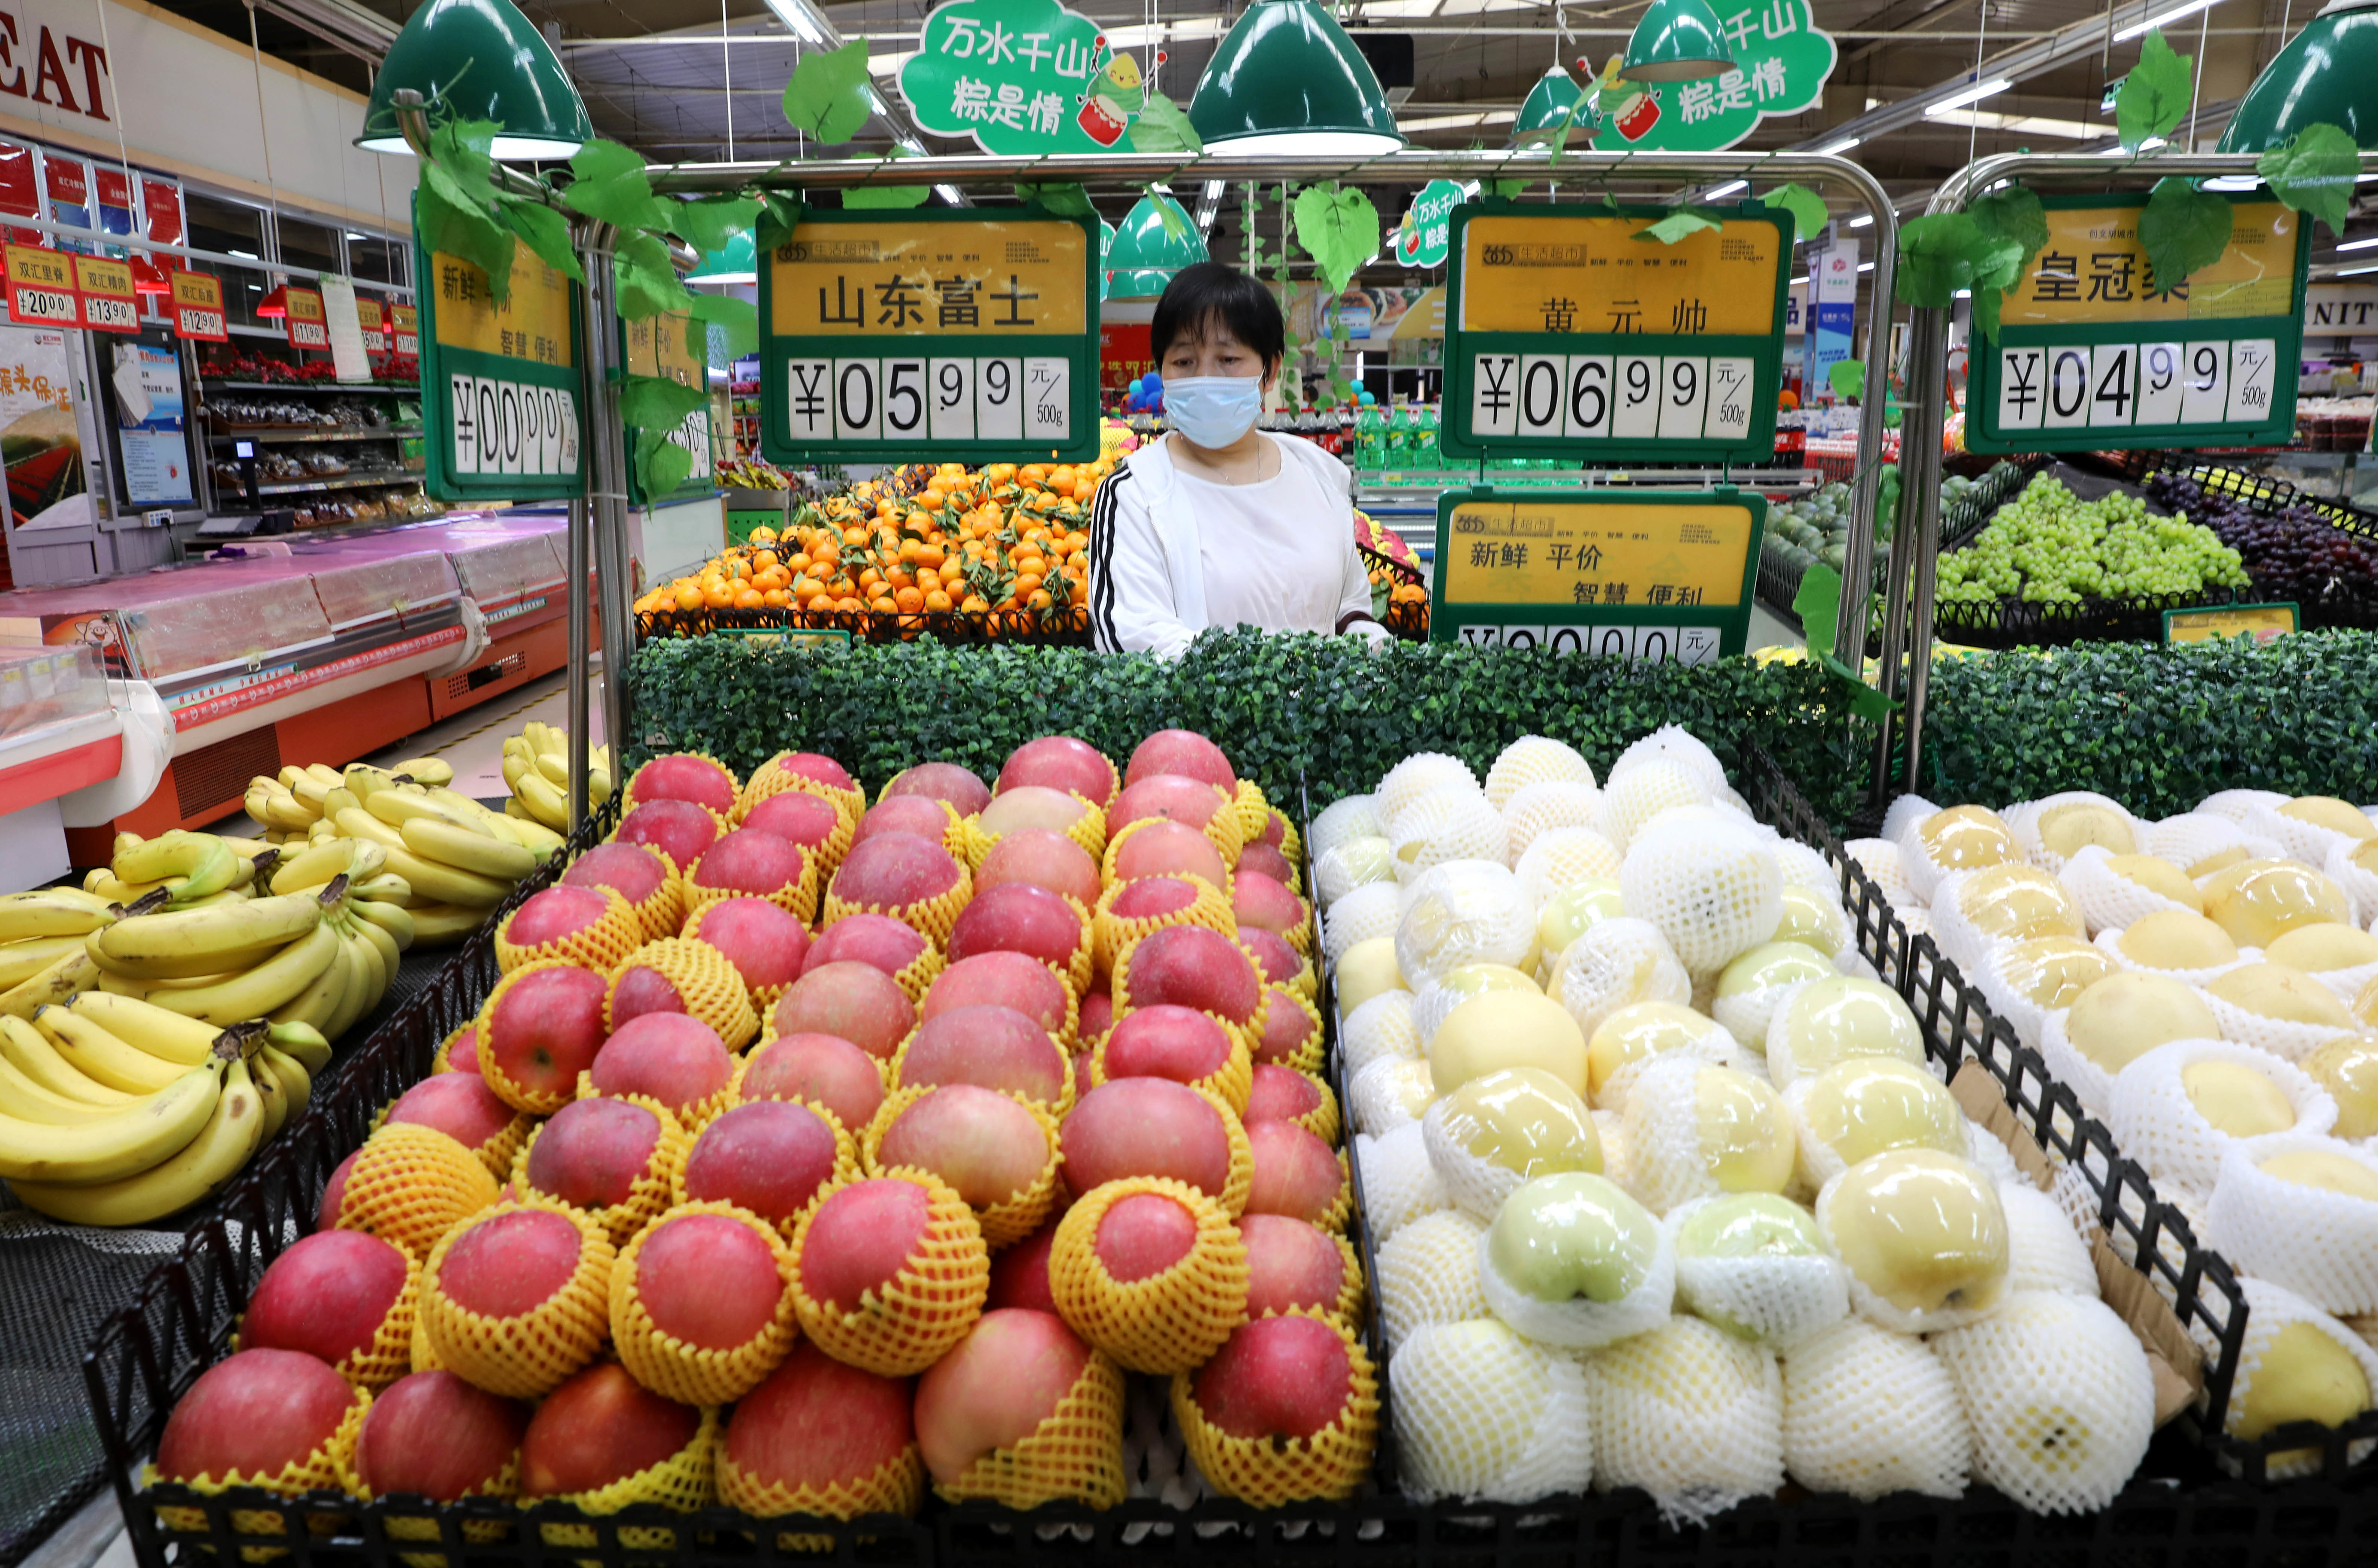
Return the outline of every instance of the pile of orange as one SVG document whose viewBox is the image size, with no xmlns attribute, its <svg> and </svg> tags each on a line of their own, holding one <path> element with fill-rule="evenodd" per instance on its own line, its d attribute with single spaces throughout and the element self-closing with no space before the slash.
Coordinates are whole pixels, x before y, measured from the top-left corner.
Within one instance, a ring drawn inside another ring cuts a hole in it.
<svg viewBox="0 0 2378 1568">
<path fill-rule="evenodd" d="M 637 611 L 761 609 L 901 615 L 952 611 L 981 616 L 1020 616 L 1025 625 L 1046 624 L 1082 604 L 1086 598 L 1089 504 L 1114 464 L 1103 459 L 1084 464 L 993 463 L 976 471 L 956 463 L 910 465 L 802 508 L 782 533 L 763 528 L 700 569 L 649 591 L 635 603 Z"/>
</svg>

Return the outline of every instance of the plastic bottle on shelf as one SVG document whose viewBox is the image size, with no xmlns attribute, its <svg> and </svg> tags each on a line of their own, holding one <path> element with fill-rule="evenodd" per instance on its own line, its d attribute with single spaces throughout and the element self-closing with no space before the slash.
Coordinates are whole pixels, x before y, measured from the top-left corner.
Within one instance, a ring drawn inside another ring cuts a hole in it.
<svg viewBox="0 0 2378 1568">
<path fill-rule="evenodd" d="M 1439 413 L 1435 404 L 1428 404 L 1419 410 L 1418 467 L 1431 472 L 1441 471 L 1445 465 L 1439 441 Z"/>
<path fill-rule="evenodd" d="M 1385 412 L 1375 402 L 1361 406 L 1356 416 L 1357 468 L 1362 472 L 1375 473 L 1386 467 Z"/>
</svg>

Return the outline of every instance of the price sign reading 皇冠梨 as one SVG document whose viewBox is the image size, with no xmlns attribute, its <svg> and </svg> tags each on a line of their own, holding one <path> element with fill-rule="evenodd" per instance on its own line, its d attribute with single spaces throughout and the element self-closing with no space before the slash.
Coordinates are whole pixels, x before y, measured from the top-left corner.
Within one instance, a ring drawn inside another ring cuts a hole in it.
<svg viewBox="0 0 2378 1568">
<path fill-rule="evenodd" d="M 694 324 L 685 313 L 669 313 L 621 324 L 625 374 L 631 376 L 662 377 L 688 387 L 708 387 L 707 358 L 695 346 L 704 342 L 705 329 Z M 661 499 L 711 493 L 716 488 L 709 409 L 706 401 L 688 414 L 667 439 L 688 451 L 691 461 L 686 479 Z M 634 464 L 630 465 L 631 501 L 646 506 L 653 498 L 645 496 Z"/>
<path fill-rule="evenodd" d="M 415 275 L 423 280 L 420 383 L 427 428 L 426 489 L 439 500 L 567 498 L 585 493 L 582 324 L 573 283 L 517 240 L 508 297 L 499 305 L 491 298 L 487 274 L 469 261 L 422 245 L 416 221 Z"/>
<path fill-rule="evenodd" d="M 1064 461 L 1093 458 L 1098 452 L 1097 220 L 1058 217 L 1028 207 L 1019 216 L 987 219 L 973 211 L 805 210 L 792 235 L 771 253 L 761 273 L 759 311 L 763 330 L 763 452 L 775 462 L 910 461 L 926 451 L 951 460 L 1049 454 Z"/>
<path fill-rule="evenodd" d="M 2309 221 L 2276 200 L 2232 197 L 2233 232 L 2223 256 L 2169 290 L 2158 289 L 2139 231 L 2145 196 L 2044 196 L 2049 236 L 2016 288 L 2004 295 L 1999 338 L 1975 344 L 1967 427 L 1968 449 L 1982 453 L 2283 444 L 2292 437 L 2310 237 Z"/>
<path fill-rule="evenodd" d="M 1463 207 L 1454 214 L 1443 447 L 1456 457 L 1563 456 L 1574 460 L 1754 461 L 1771 455 L 1786 305 L 1791 218 L 1763 205 L 1730 209 L 1722 227 L 1699 230 L 1667 245 L 1643 235 L 1663 213 L 1614 213 L 1604 208 L 1507 208 L 1494 203 Z"/>
<path fill-rule="evenodd" d="M 1766 503 L 1761 496 L 1723 487 L 1707 492 L 1589 491 L 1524 494 L 1487 490 L 1447 493 L 1440 501 L 1431 628 L 1437 640 L 1614 655 L 1646 662 L 1698 663 L 1743 652 Z"/>
</svg>

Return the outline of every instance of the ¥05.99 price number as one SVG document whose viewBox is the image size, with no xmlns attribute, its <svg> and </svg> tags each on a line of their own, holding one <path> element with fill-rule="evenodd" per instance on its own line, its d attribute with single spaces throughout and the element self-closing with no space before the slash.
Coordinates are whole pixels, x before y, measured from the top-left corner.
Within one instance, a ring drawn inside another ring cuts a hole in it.
<svg viewBox="0 0 2378 1568">
<path fill-rule="evenodd" d="M 787 361 L 785 388 L 790 438 L 799 444 L 931 441 L 1066 442 L 1072 438 L 1070 362 L 1063 357 L 977 358 L 916 356 L 901 358 L 796 359 Z"/>
</svg>

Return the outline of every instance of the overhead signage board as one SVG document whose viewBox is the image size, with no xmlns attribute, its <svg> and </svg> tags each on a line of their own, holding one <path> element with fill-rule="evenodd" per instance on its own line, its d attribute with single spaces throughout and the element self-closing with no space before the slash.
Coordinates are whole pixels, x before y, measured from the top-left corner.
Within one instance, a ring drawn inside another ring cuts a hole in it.
<svg viewBox="0 0 2378 1568">
<path fill-rule="evenodd" d="M 570 498 L 585 494 L 585 460 L 582 325 L 572 283 L 517 240 L 508 298 L 499 305 L 491 299 L 486 273 L 463 258 L 428 250 L 419 239 L 416 221 L 415 275 L 423 280 L 420 383 L 427 428 L 426 488 L 438 500 Z"/>
<path fill-rule="evenodd" d="M 1596 89 L 1603 126 L 1591 145 L 1596 151 L 1711 151 L 1734 147 L 1771 117 L 1796 115 L 1817 105 L 1838 57 L 1834 40 L 1817 25 L 1809 0 L 1716 0 L 1715 9 L 1733 65 L 1714 78 L 1655 83 L 1621 80 L 1619 58 L 1613 54 Z"/>
<path fill-rule="evenodd" d="M 228 342 L 228 334 L 222 302 L 220 280 L 211 275 L 175 269 L 171 274 L 174 332 L 178 337 L 198 341 Z"/>
<path fill-rule="evenodd" d="M 1608 460 L 1760 461 L 1771 456 L 1785 320 L 1793 219 L 1779 209 L 1752 204 L 1728 210 L 1723 227 L 1700 230 L 1668 245 L 1641 236 L 1663 212 L 1614 213 L 1604 207 L 1513 207 L 1494 202 L 1464 206 L 1454 213 L 1442 448 L 1460 458 L 1560 456 L 1590 462 Z"/>
<path fill-rule="evenodd" d="M 670 313 L 622 323 L 623 364 L 626 375 L 666 378 L 684 386 L 708 388 L 707 358 L 694 352 L 701 331 L 685 313 Z M 686 479 L 661 499 L 711 495 L 716 488 L 709 404 L 705 402 L 690 413 L 667 439 L 689 452 L 692 461 Z M 631 463 L 630 481 L 631 501 L 639 506 L 650 503 Z"/>
<path fill-rule="evenodd" d="M 919 47 L 902 63 L 897 82 L 920 128 L 938 135 L 972 139 L 983 152 L 995 156 L 1034 156 L 1056 153 L 1095 154 L 1119 148 L 1147 101 L 1140 63 L 1129 54 L 1114 54 L 1101 24 L 1052 0 L 952 0 L 932 9 L 919 33 Z"/>
<path fill-rule="evenodd" d="M 17 324 L 78 329 L 83 324 L 79 296 L 75 285 L 72 256 L 43 246 L 11 243 L 6 245 L 9 319 Z"/>
<path fill-rule="evenodd" d="M 1969 400 L 1966 446 L 1980 454 L 2283 444 L 2292 439 L 2310 245 L 2310 221 L 2274 199 L 2231 197 L 2235 215 L 2229 247 L 2218 259 L 2170 290 L 2158 290 L 2138 230 L 2146 196 L 2043 196 L 2050 234 L 2017 287 L 2004 296 L 1999 339 L 1976 345 Z"/>
<path fill-rule="evenodd" d="M 1475 186 L 1442 179 L 1433 180 L 1412 197 L 1390 243 L 1397 262 L 1406 268 L 1435 268 L 1445 264 L 1450 250 L 1450 221 L 1452 213 L 1474 192 Z"/>
<path fill-rule="evenodd" d="M 291 285 L 284 288 L 286 338 L 291 346 L 299 349 L 329 352 L 331 346 L 326 307 L 320 292 Z"/>
<path fill-rule="evenodd" d="M 1063 461 L 1093 459 L 1099 451 L 1098 230 L 1093 217 L 1067 218 L 1027 207 L 1020 215 L 986 218 L 975 210 L 806 209 L 792 234 L 771 252 L 760 276 L 759 315 L 763 329 L 763 453 L 775 462 L 910 461 L 924 446 L 947 461 L 1049 456 Z"/>
<path fill-rule="evenodd" d="M 1691 664 L 1744 652 L 1767 501 L 1757 493 L 1723 488 L 1691 493 L 1639 490 L 1521 493 L 1486 489 L 1446 493 L 1440 499 L 1431 627 L 1435 640 Z"/>
</svg>

